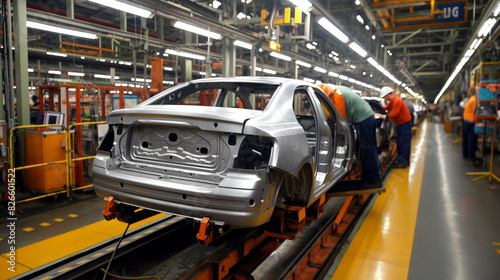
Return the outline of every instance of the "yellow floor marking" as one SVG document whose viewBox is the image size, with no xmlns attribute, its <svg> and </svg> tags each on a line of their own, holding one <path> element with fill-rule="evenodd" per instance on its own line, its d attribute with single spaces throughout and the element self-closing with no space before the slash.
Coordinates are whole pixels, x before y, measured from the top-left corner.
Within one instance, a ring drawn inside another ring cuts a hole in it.
<svg viewBox="0 0 500 280">
<path fill-rule="evenodd" d="M 16 248 L 16 271 L 11 273 L 8 269 L 9 267 L 7 253 L 1 255 L 0 260 L 0 279 L 8 279 L 62 258 L 70 256 L 82 250 L 123 234 L 126 227 L 125 223 L 120 222 L 116 220 L 108 221 L 103 220 L 69 232 L 20 248 Z M 137 228 L 167 216 L 169 214 L 158 214 L 149 218 L 133 224 L 130 226 L 129 231 L 133 230 Z M 94 257 L 100 255 L 94 253 Z"/>
<path fill-rule="evenodd" d="M 45 280 L 53 278 L 52 276 L 48 276 L 43 278 L 40 280 Z"/>
<path fill-rule="evenodd" d="M 59 218 L 55 218 L 54 221 L 57 222 L 61 222 L 65 220 L 60 218 Z"/>
<path fill-rule="evenodd" d="M 493 242 L 493 245 L 498 246 L 500 246 L 500 242 Z"/>
<path fill-rule="evenodd" d="M 23 231 L 30 232 L 35 230 L 35 229 L 31 227 L 26 227 L 28 228 L 24 228 Z"/>
<path fill-rule="evenodd" d="M 68 217 L 75 218 L 79 216 L 76 214 L 69 214 Z"/>
<path fill-rule="evenodd" d="M 92 258 L 98 257 L 104 254 L 105 253 L 99 253 L 92 255 Z"/>
<path fill-rule="evenodd" d="M 75 264 L 79 265 L 85 263 L 89 261 L 88 259 L 84 260 L 83 260 Z"/>
<path fill-rule="evenodd" d="M 45 223 L 41 223 L 38 225 L 45 227 L 52 225 L 49 223 L 43 222 Z"/>
<path fill-rule="evenodd" d="M 500 253 L 500 249 L 498 249 L 496 250 L 499 255 Z"/>
<path fill-rule="evenodd" d="M 0 241 L 4 240 L 2 239 L 4 238 L 0 238 Z"/>
<path fill-rule="evenodd" d="M 423 122 L 412 142 L 411 168 L 393 170 L 385 185 L 386 192 L 378 196 L 371 209 L 342 259 L 331 279 L 407 279 L 417 217 L 419 200 L 424 168 L 427 130 L 427 122 Z"/>
<path fill-rule="evenodd" d="M 67 271 L 71 269 L 73 267 L 67 267 L 58 271 L 59 273 Z"/>
</svg>

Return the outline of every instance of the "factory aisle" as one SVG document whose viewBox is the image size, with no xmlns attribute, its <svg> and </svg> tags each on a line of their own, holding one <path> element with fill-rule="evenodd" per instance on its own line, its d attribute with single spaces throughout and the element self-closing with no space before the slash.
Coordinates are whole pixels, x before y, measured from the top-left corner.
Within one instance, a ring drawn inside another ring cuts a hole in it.
<svg viewBox="0 0 500 280">
<path fill-rule="evenodd" d="M 385 183 L 387 192 L 377 198 L 365 219 L 340 260 L 331 270 L 327 278 L 340 279 L 498 279 L 500 272 L 500 195 L 500 183 L 494 181 L 490 183 L 487 178 L 472 182 L 476 176 L 467 176 L 466 172 L 486 172 L 488 166 L 487 161 L 483 167 L 474 167 L 471 162 L 462 159 L 461 144 L 451 144 L 455 138 L 450 134 L 445 133 L 441 123 L 423 122 L 419 128 L 419 132 L 414 137 L 412 145 L 412 160 L 411 167 L 406 169 L 394 169 Z M 500 170 L 494 170 L 495 174 L 500 174 Z M 495 164 L 500 166 L 497 158 Z"/>
</svg>

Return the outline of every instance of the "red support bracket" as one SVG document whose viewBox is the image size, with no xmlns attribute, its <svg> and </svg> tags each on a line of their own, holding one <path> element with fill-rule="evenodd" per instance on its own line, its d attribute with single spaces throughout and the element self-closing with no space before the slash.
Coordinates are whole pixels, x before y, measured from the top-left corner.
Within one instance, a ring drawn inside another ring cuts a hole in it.
<svg viewBox="0 0 500 280">
<path fill-rule="evenodd" d="M 117 205 L 115 201 L 113 196 L 109 196 L 106 200 L 105 206 L 103 211 L 102 213 L 104 217 L 107 221 L 109 221 L 116 218 L 117 216 Z"/>
<path fill-rule="evenodd" d="M 199 244 L 203 246 L 206 246 L 210 244 L 213 239 L 214 235 L 214 228 L 211 222 L 209 217 L 204 217 L 201 222 L 198 234 L 196 236 Z"/>
</svg>

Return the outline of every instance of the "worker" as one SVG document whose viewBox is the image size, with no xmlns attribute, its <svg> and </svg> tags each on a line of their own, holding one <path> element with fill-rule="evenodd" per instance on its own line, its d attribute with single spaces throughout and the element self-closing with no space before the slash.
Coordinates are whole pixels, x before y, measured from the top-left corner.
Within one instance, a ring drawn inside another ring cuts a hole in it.
<svg viewBox="0 0 500 280">
<path fill-rule="evenodd" d="M 475 124 L 477 118 L 475 114 L 475 110 L 477 105 L 477 96 L 474 91 L 471 91 L 472 96 L 468 100 L 465 106 L 463 114 L 462 141 L 463 158 L 473 160 L 475 157 L 475 152 L 477 147 L 477 143 L 478 137 L 474 130 Z"/>
<path fill-rule="evenodd" d="M 412 127 L 415 123 L 416 118 L 415 116 L 415 112 L 414 105 L 411 101 L 407 99 L 407 95 L 403 93 L 400 97 L 402 98 L 409 111 L 412 118 Z"/>
<path fill-rule="evenodd" d="M 410 153 L 412 122 L 412 118 L 408 109 L 403 100 L 393 92 L 393 88 L 387 86 L 383 86 L 380 92 L 380 95 L 388 104 L 384 109 L 389 111 L 388 118 L 393 119 L 396 126 L 397 138 L 397 150 L 398 154 L 397 158 L 393 164 L 393 168 L 405 168 L 409 166 L 410 162 Z"/>
<path fill-rule="evenodd" d="M 368 103 L 346 86 L 335 86 L 327 84 L 320 84 L 320 86 L 330 98 L 338 110 L 342 117 L 354 126 L 359 135 L 358 140 L 361 164 L 362 168 L 361 177 L 361 184 L 356 188 L 361 189 L 378 189 L 382 188 L 382 182 L 380 174 L 380 164 L 378 156 L 378 149 L 376 139 L 376 133 L 377 123 L 374 117 L 374 112 Z"/>
<path fill-rule="evenodd" d="M 33 124 L 42 124 L 43 120 L 43 117 L 40 112 L 40 104 L 38 98 L 38 96 L 34 94 L 31 98 L 33 103 L 30 107 L 30 123 Z"/>
</svg>

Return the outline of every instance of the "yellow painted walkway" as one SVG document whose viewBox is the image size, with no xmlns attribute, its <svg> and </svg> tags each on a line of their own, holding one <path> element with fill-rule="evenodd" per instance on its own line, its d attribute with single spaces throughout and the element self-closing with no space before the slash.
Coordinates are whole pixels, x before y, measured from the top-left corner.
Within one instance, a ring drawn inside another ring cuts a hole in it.
<svg viewBox="0 0 500 280">
<path fill-rule="evenodd" d="M 352 241 L 331 279 L 338 280 L 354 279 L 359 280 L 379 279 L 383 280 L 402 279 L 407 279 L 409 270 L 420 196 L 424 167 L 428 122 L 423 122 L 417 134 L 413 137 L 412 148 L 411 167 L 404 169 L 394 169 L 385 185 L 386 192 L 378 197 L 372 207 Z"/>
<path fill-rule="evenodd" d="M 122 235 L 127 225 L 126 223 L 120 222 L 116 220 L 108 221 L 103 220 L 69 232 L 20 248 L 16 248 L 15 254 L 16 258 L 15 272 L 8 270 L 10 266 L 8 262 L 9 258 L 6 253 L 0 256 L 0 279 L 8 279 L 60 259 L 71 256 L 82 250 L 93 246 L 118 236 Z M 149 218 L 133 224 L 130 226 L 129 231 L 133 230 L 169 215 L 167 214 L 158 214 Z"/>
</svg>

